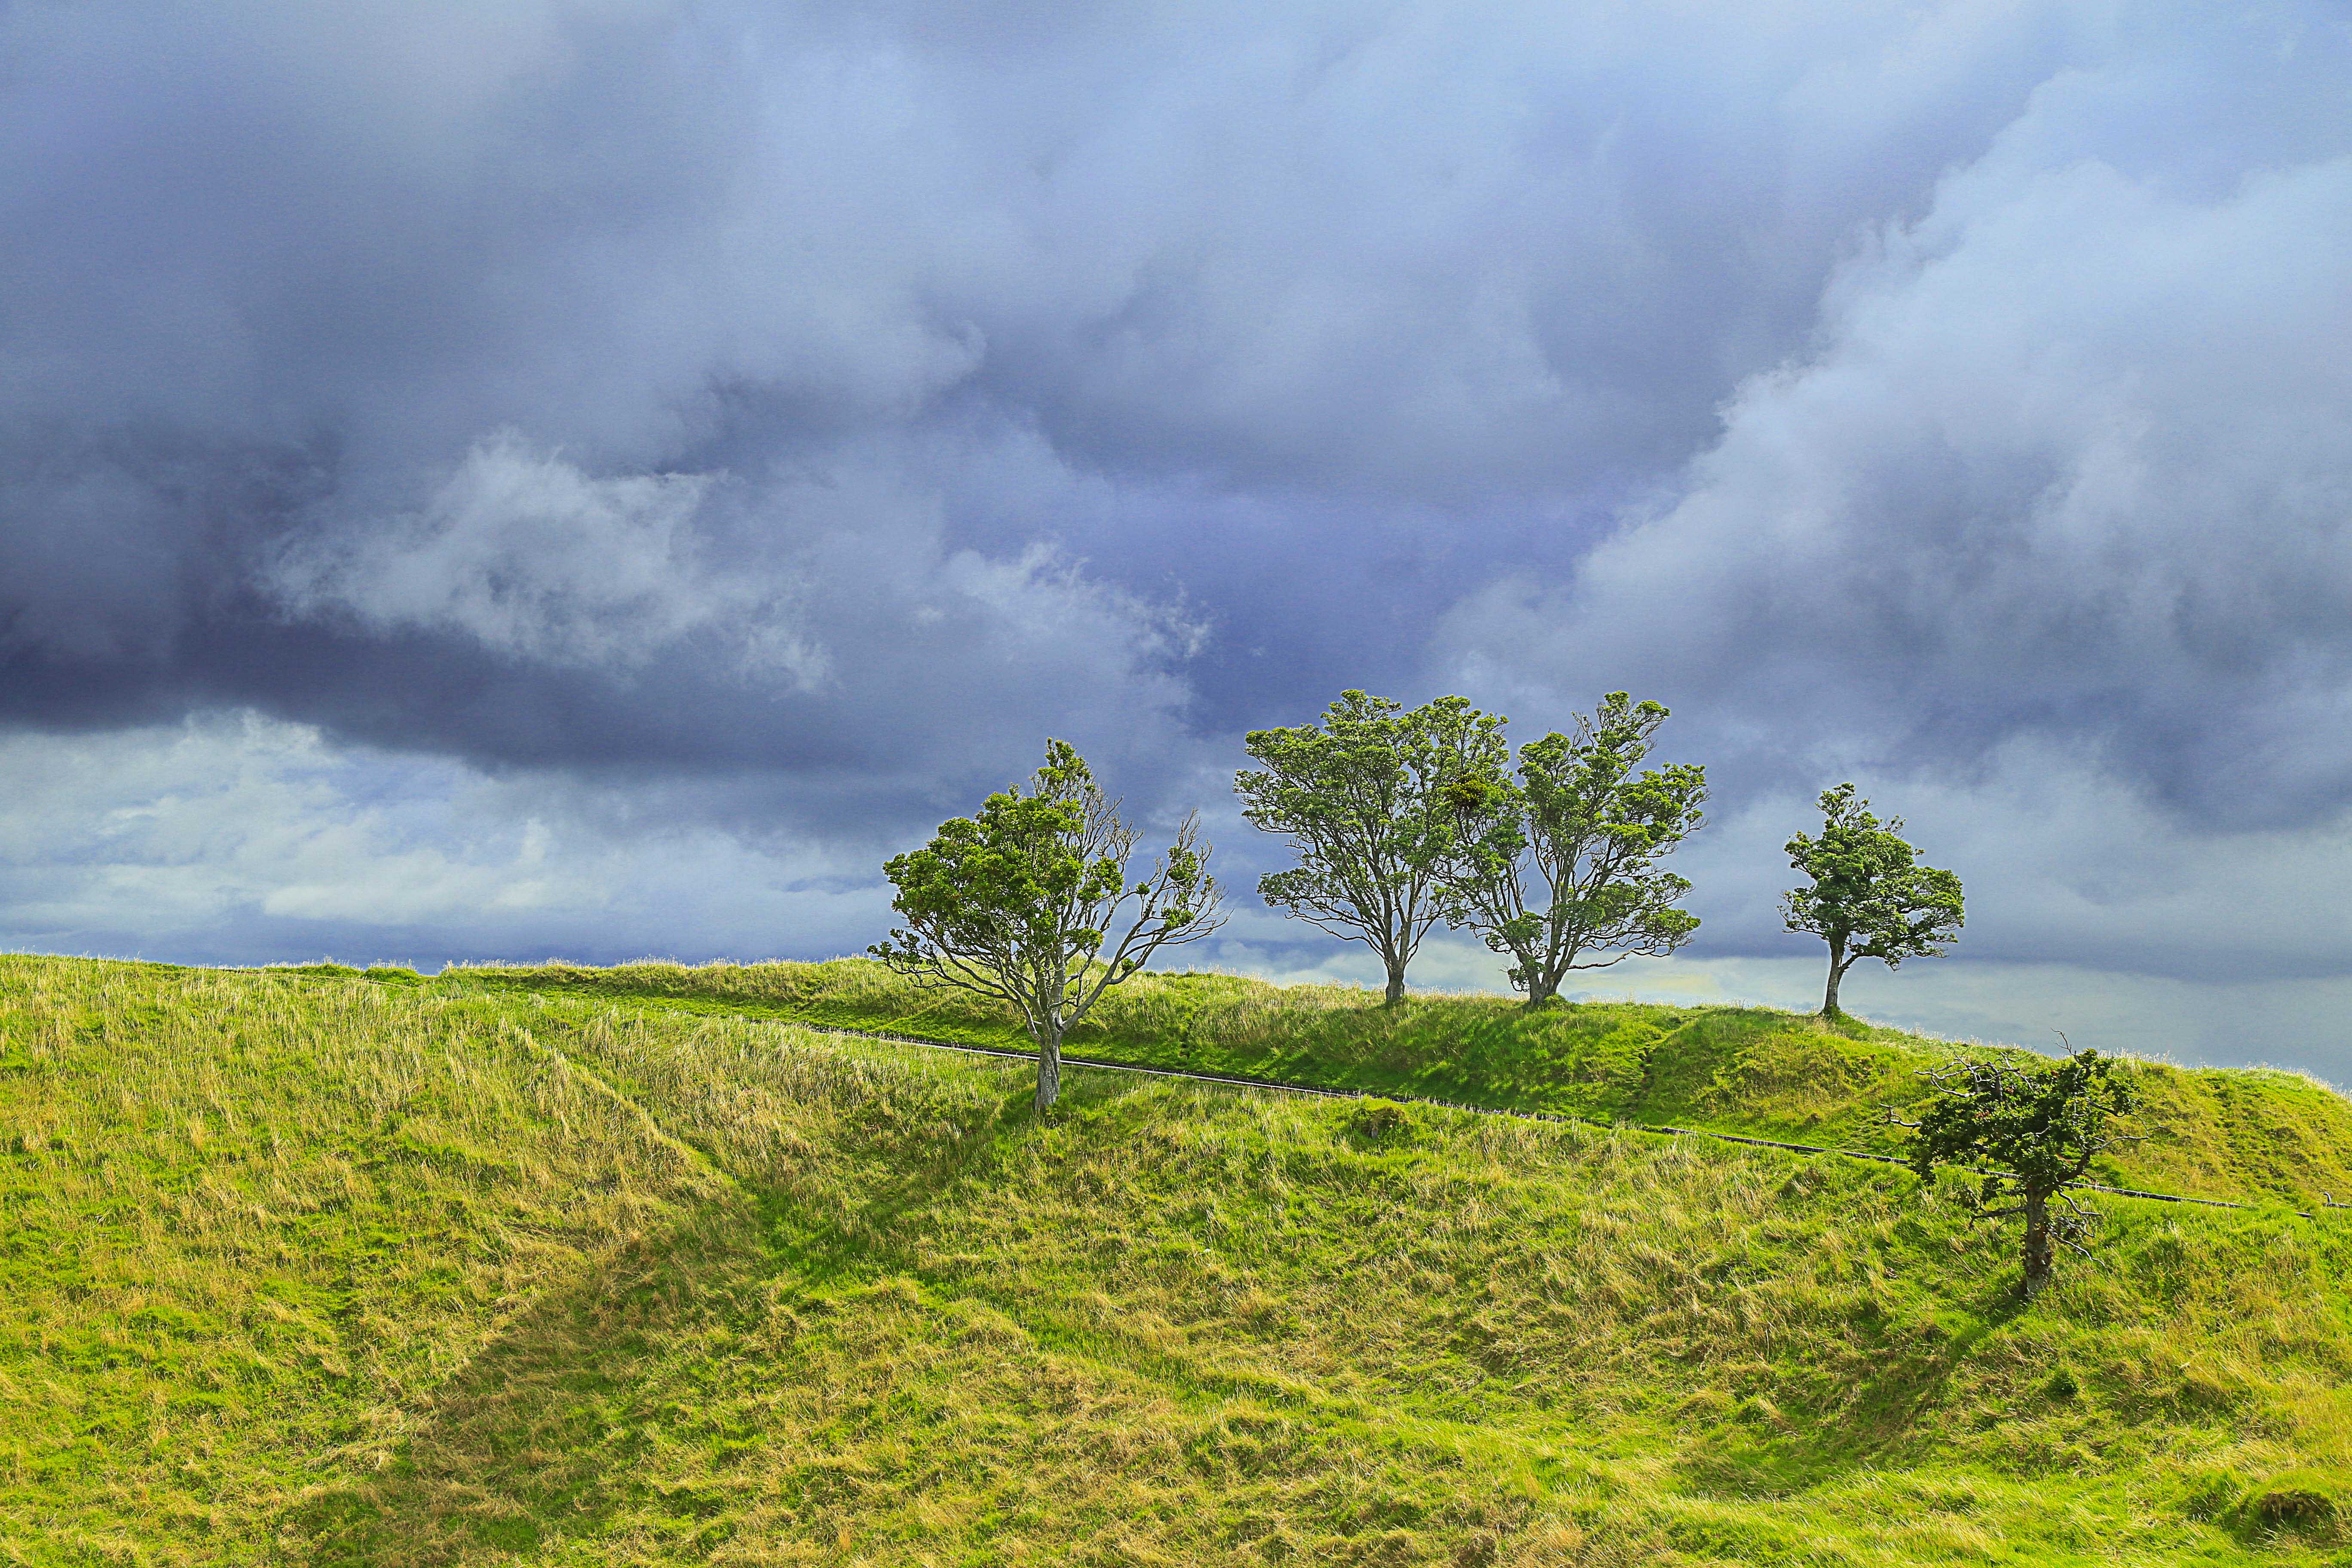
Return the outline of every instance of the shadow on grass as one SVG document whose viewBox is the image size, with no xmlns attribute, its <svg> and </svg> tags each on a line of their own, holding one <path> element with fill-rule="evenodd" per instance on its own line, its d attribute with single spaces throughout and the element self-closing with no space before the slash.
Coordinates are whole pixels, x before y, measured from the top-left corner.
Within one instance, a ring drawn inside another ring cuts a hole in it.
<svg viewBox="0 0 2352 1568">
<path fill-rule="evenodd" d="M 654 1458 L 667 1427 L 693 1428 L 698 1440 L 751 1447 L 764 1432 L 708 1432 L 707 1377 L 744 1375 L 732 1347 L 768 1326 L 780 1297 L 889 1273 L 900 1254 L 897 1232 L 907 1217 L 960 1182 L 980 1176 L 1036 1127 L 1025 1086 L 965 1121 L 929 1159 L 898 1170 L 848 1207 L 820 1215 L 782 1191 L 750 1186 L 692 1208 L 659 1232 L 628 1240 L 557 1279 L 410 1412 L 408 1433 L 382 1468 L 311 1493 L 279 1519 L 279 1552 L 310 1568 L 421 1568 L 533 1551 L 564 1535 L 594 1536 L 625 1519 L 628 1531 L 692 1554 L 715 1548 L 727 1537 L 727 1493 L 658 1484 Z"/>
<path fill-rule="evenodd" d="M 635 1499 L 635 1471 L 653 1446 L 681 1347 L 690 1347 L 758 1310 L 761 1286 L 774 1268 L 761 1215 L 753 1204 L 731 1197 L 692 1211 L 662 1233 L 633 1240 L 549 1287 L 412 1412 L 408 1433 L 384 1468 L 310 1496 L 280 1520 L 280 1546 L 293 1560 L 324 1568 L 398 1568 L 459 1562 L 488 1549 L 529 1550 L 554 1532 L 594 1530 Z"/>
<path fill-rule="evenodd" d="M 1685 1489 L 1694 1494 L 1718 1499 L 1785 1497 L 1868 1469 L 1905 1470 L 1927 1457 L 1920 1434 L 1937 1427 L 1928 1415 L 1952 1398 L 1952 1384 L 1980 1344 L 2029 1310 L 2013 1280 L 1996 1279 L 1986 1283 L 1971 1301 L 1937 1314 L 1937 1334 L 1927 1338 L 1881 1335 L 1871 1348 L 1870 1373 L 1848 1397 L 1825 1407 L 1782 1413 L 1753 1401 L 1700 1426 L 1675 1466 Z"/>
<path fill-rule="evenodd" d="M 983 1176 L 1022 1143 L 1042 1131 L 1032 1106 L 1033 1089 L 1023 1082 L 958 1128 L 953 1138 L 940 1142 L 935 1153 L 903 1169 L 902 1173 L 865 1194 L 855 1205 L 819 1215 L 782 1204 L 775 1206 L 771 1235 L 780 1261 L 805 1286 L 819 1288 L 887 1268 L 903 1260 L 895 1235 L 908 1215 L 935 1201 L 962 1182 Z"/>
</svg>

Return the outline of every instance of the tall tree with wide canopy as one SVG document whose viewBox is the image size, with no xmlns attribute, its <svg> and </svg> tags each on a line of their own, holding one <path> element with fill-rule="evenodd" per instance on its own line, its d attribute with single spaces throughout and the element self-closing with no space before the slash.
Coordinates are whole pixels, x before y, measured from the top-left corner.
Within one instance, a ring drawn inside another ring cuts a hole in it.
<svg viewBox="0 0 2352 1568">
<path fill-rule="evenodd" d="M 1200 940 L 1221 926 L 1219 887 L 1204 868 L 1211 848 L 1200 840 L 1196 814 L 1185 817 L 1171 846 L 1146 874 L 1130 882 L 1127 868 L 1139 837 L 1097 787 L 1085 761 L 1066 742 L 1048 740 L 1046 759 L 1025 795 L 1015 788 L 990 795 L 976 816 L 946 821 L 924 848 L 891 859 L 883 869 L 898 890 L 892 908 L 907 923 L 868 952 L 919 984 L 961 988 L 998 998 L 1013 1005 L 1039 1050 L 1034 1107 L 1043 1115 L 1059 1096 L 1062 1041 L 1109 988 L 1131 977 L 1159 949 Z"/>
<path fill-rule="evenodd" d="M 1793 868 L 1811 879 L 1811 885 L 1789 891 L 1782 900 L 1787 930 L 1821 935 L 1830 949 L 1822 1018 L 1838 1018 L 1840 983 L 1853 964 L 1865 958 L 1884 961 L 1892 970 L 1909 958 L 1945 952 L 1964 923 L 1963 886 L 1955 873 L 1917 864 L 1916 849 L 1900 837 L 1906 825 L 1899 816 L 1880 823 L 1850 781 L 1825 792 L 1819 797 L 1825 822 L 1818 838 L 1800 832 L 1784 846 Z"/>
<path fill-rule="evenodd" d="M 1442 917 L 1437 868 L 1451 848 L 1459 820 L 1444 791 L 1454 780 L 1493 772 L 1507 753 L 1501 718 L 1482 713 L 1459 696 L 1444 697 L 1406 712 L 1397 701 L 1350 689 L 1328 708 L 1321 724 L 1251 731 L 1244 743 L 1259 768 L 1238 773 L 1234 787 L 1251 824 L 1286 837 L 1300 863 L 1292 869 L 1262 876 L 1257 888 L 1265 901 L 1335 936 L 1364 942 L 1380 957 L 1385 972 L 1385 1004 L 1394 1005 L 1403 999 L 1407 967 L 1429 929 Z"/>
<path fill-rule="evenodd" d="M 1573 734 L 1550 733 L 1520 748 L 1516 781 L 1497 769 L 1462 777 L 1449 788 L 1461 825 L 1445 868 L 1444 895 L 1448 921 L 1477 931 L 1492 950 L 1513 958 L 1508 976 L 1533 1009 L 1556 998 L 1561 980 L 1574 970 L 1608 967 L 1633 954 L 1664 956 L 1687 941 L 1700 921 L 1675 905 L 1691 885 L 1658 863 L 1701 824 L 1706 791 L 1704 767 L 1686 763 L 1639 770 L 1669 710 L 1653 700 L 1633 704 L 1622 691 L 1608 693 L 1595 715 L 1576 717 Z"/>
</svg>

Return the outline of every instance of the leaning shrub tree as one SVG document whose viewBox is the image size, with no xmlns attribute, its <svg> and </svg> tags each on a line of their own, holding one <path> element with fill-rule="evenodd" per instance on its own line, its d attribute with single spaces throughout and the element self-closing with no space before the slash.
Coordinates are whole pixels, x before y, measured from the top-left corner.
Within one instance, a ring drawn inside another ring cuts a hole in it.
<svg viewBox="0 0 2352 1568">
<path fill-rule="evenodd" d="M 2112 1129 L 2111 1120 L 2137 1109 L 2138 1096 L 2116 1060 L 2085 1050 L 2048 1066 L 2022 1068 L 1995 1059 L 1966 1061 L 1925 1074 L 1939 1091 L 1915 1123 L 1888 1111 L 1889 1121 L 1914 1129 L 1910 1163 L 1924 1180 L 1939 1162 L 1984 1170 L 1981 1184 L 1970 1190 L 1970 1202 L 1982 1218 L 2024 1217 L 2022 1292 L 2030 1299 L 2050 1280 L 2057 1245 L 2088 1257 L 2084 1242 L 2102 1217 L 2073 1198 L 2065 1190 L 2084 1178 L 2097 1157 L 2129 1137 Z"/>
<path fill-rule="evenodd" d="M 1637 772 L 1669 710 L 1653 700 L 1633 704 L 1625 692 L 1608 693 L 1596 715 L 1577 717 L 1572 736 L 1554 732 L 1520 748 L 1516 781 L 1496 767 L 1455 780 L 1448 793 L 1461 817 L 1444 886 L 1449 921 L 1478 931 L 1491 950 L 1512 957 L 1509 977 L 1532 1009 L 1556 998 L 1562 979 L 1573 970 L 1606 967 L 1635 953 L 1663 957 L 1685 942 L 1700 921 L 1675 905 L 1691 883 L 1657 864 L 1703 822 L 1704 767 L 1684 763 Z"/>
<path fill-rule="evenodd" d="M 1500 718 L 1482 714 L 1461 697 L 1445 697 L 1405 712 L 1398 701 L 1349 689 L 1329 707 L 1321 724 L 1250 731 L 1244 743 L 1259 768 L 1237 773 L 1234 788 L 1253 826 L 1286 837 L 1299 863 L 1291 869 L 1262 876 L 1257 888 L 1265 901 L 1334 936 L 1364 942 L 1380 957 L 1386 973 L 1385 1005 L 1402 1002 L 1408 963 L 1442 911 L 1438 871 L 1459 820 L 1444 792 L 1453 780 L 1495 772 L 1507 753 Z"/>
<path fill-rule="evenodd" d="M 868 952 L 890 968 L 923 985 L 964 989 L 1003 1000 L 1015 1009 L 1039 1051 L 1034 1104 L 1042 1115 L 1058 1098 L 1062 1040 L 1109 988 L 1131 977 L 1160 948 L 1199 940 L 1221 926 L 1219 889 L 1204 868 L 1211 849 L 1200 840 L 1196 816 L 1187 816 L 1171 846 L 1147 872 L 1130 882 L 1127 868 L 1139 837 L 1104 796 L 1083 759 L 1066 742 L 1048 740 L 1046 760 L 1025 795 L 1018 787 L 989 796 L 975 817 L 946 821 L 925 848 L 892 858 L 883 869 L 897 889 L 892 908 L 907 923 Z"/>
<path fill-rule="evenodd" d="M 1880 823 L 1849 781 L 1823 793 L 1819 800 L 1825 822 L 1818 838 L 1800 832 L 1784 846 L 1792 868 L 1811 879 L 1811 886 L 1790 890 L 1782 899 L 1787 930 L 1821 935 L 1830 949 L 1822 1018 L 1840 1017 L 1839 991 L 1844 973 L 1862 958 L 1881 960 L 1892 970 L 1908 957 L 1940 955 L 1964 923 L 1963 888 L 1955 873 L 1916 864 L 1916 849 L 1900 837 L 1905 826 L 1900 816 Z"/>
</svg>

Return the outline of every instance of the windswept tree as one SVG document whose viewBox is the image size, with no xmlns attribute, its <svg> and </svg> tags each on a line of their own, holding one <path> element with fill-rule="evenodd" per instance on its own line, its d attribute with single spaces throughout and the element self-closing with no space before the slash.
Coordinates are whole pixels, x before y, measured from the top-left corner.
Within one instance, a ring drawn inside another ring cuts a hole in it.
<svg viewBox="0 0 2352 1568">
<path fill-rule="evenodd" d="M 924 848 L 891 859 L 883 869 L 897 889 L 892 908 L 907 923 L 868 952 L 919 984 L 961 988 L 1004 1000 L 1015 1009 L 1039 1050 L 1035 1108 L 1044 1114 L 1059 1096 L 1062 1040 L 1109 988 L 1133 976 L 1160 948 L 1197 941 L 1221 925 L 1219 888 L 1204 868 L 1210 847 L 1200 841 L 1196 815 L 1185 817 L 1171 846 L 1146 873 L 1130 880 L 1128 866 L 1139 837 L 1097 787 L 1084 760 L 1065 742 L 1048 740 L 1046 759 L 1025 795 L 1018 787 L 989 796 L 975 817 L 946 821 Z"/>
<path fill-rule="evenodd" d="M 1248 821 L 1261 829 L 1284 836 L 1299 861 L 1294 868 L 1261 877 L 1257 889 L 1266 902 L 1341 939 L 1363 942 L 1379 956 L 1386 972 L 1385 1003 L 1402 1001 L 1408 964 L 1441 911 L 1437 869 L 1451 848 L 1458 817 L 1444 792 L 1452 781 L 1494 772 L 1507 752 L 1500 718 L 1481 713 L 1462 698 L 1447 696 L 1406 712 L 1397 701 L 1350 689 L 1330 705 L 1321 724 L 1251 731 L 1244 743 L 1259 768 L 1238 773 L 1234 784 Z"/>
<path fill-rule="evenodd" d="M 1787 930 L 1820 935 L 1829 946 L 1829 965 L 1822 1017 L 1838 1018 L 1840 983 L 1853 963 L 1864 958 L 1880 960 L 1895 970 L 1908 957 L 1940 955 L 1964 923 L 1962 885 L 1955 873 L 1916 864 L 1916 849 L 1900 837 L 1905 826 L 1900 816 L 1880 823 L 1849 781 L 1823 793 L 1819 800 L 1825 822 L 1818 838 L 1800 832 L 1784 846 L 1793 868 L 1811 879 L 1811 884 L 1783 895 Z"/>
<path fill-rule="evenodd" d="M 1957 1163 L 1983 1171 L 1982 1182 L 1969 1192 L 1972 1205 L 1983 1219 L 2023 1216 L 2023 1290 L 2029 1299 L 2040 1292 L 2051 1277 L 2057 1245 L 2088 1257 L 2084 1242 L 2102 1217 L 2073 1198 L 2065 1189 L 2083 1180 L 2098 1156 L 2129 1137 L 2112 1129 L 2111 1120 L 2136 1110 L 2139 1099 L 2116 1061 L 2086 1049 L 2048 1066 L 2022 1068 L 1995 1059 L 1966 1061 L 1925 1074 L 1939 1090 L 1915 1123 L 1888 1112 L 1891 1122 L 1914 1129 L 1910 1163 L 1924 1179 L 1938 1163 Z"/>
<path fill-rule="evenodd" d="M 1492 951 L 1512 957 L 1509 977 L 1532 1009 L 1554 999 L 1564 976 L 1575 970 L 1607 967 L 1634 954 L 1665 956 L 1687 941 L 1700 921 L 1676 905 L 1691 885 L 1658 863 L 1703 823 L 1704 767 L 1684 763 L 1641 770 L 1668 709 L 1652 700 L 1633 704 L 1625 692 L 1608 693 L 1596 715 L 1577 717 L 1572 735 L 1555 732 L 1520 747 L 1516 780 L 1496 768 L 1457 779 L 1448 789 L 1459 816 L 1456 843 L 1446 862 L 1444 894 L 1449 921 L 1477 931 Z"/>
</svg>

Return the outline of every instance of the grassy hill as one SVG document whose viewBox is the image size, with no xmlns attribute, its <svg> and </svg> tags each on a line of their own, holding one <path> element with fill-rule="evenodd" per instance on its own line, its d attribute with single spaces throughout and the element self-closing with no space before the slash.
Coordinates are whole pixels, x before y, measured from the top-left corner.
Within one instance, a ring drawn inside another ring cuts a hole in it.
<svg viewBox="0 0 2352 1568">
<path fill-rule="evenodd" d="M 1561 1112 L 1602 1121 L 1689 1127 L 1883 1152 L 1900 1150 L 1900 1131 L 1885 1124 L 1882 1107 L 1916 1105 L 1927 1086 L 1916 1075 L 1965 1047 L 1851 1020 L 1836 1025 L 1758 1007 L 1593 1004 L 1528 1013 L 1509 998 L 1475 995 L 1416 996 L 1400 1009 L 1380 1009 L 1364 990 L 1341 986 L 1281 986 L 1229 974 L 1143 974 L 1114 992 L 1066 1044 L 1071 1053 L 1136 1065 L 1194 1069 L 1507 1109 Z M 2134 1078 L 2148 1106 L 2137 1125 L 2147 1137 L 2101 1173 L 2108 1184 L 2234 1200 L 2282 1199 L 2301 1207 L 2352 1194 L 2352 1103 L 2302 1075 L 2267 1070 L 2197 1070 L 2146 1062 Z M 629 1005 L 651 1003 L 1026 1049 L 1029 1044 L 1008 1010 L 966 993 L 920 990 L 869 960 L 845 959 L 819 963 L 477 966 L 447 971 L 442 985 L 594 995 Z M 408 971 L 375 970 L 379 979 L 415 982 Z"/>
<path fill-rule="evenodd" d="M 822 1036 L 756 1009 L 877 1023 L 893 998 L 860 964 L 685 971 L 241 973 L 0 957 L 0 1563 L 2313 1563 L 2352 1560 L 2352 1215 L 2201 1209 L 2114 1198 L 2099 1257 L 2021 1311 L 2009 1239 L 1973 1235 L 1950 1195 L 1891 1167 L 1612 1130 L 1078 1072 L 1053 1124 L 1029 1118 L 1024 1067 Z M 1596 1007 L 1520 1023 L 1486 1002 L 1435 1000 L 1383 1018 L 1341 994 L 1177 976 L 1140 986 L 1090 1047 L 1600 1115 L 1856 1135 L 1874 1085 L 1902 1085 L 1931 1043 L 1873 1030 L 1824 1034 L 1777 1015 Z M 2126 1173 L 2285 1197 L 2341 1166 L 2343 1104 L 2296 1079 L 2147 1069 L 2181 1134 L 2140 1146 Z M 924 1033 L 998 1026 L 931 1009 Z"/>
</svg>

